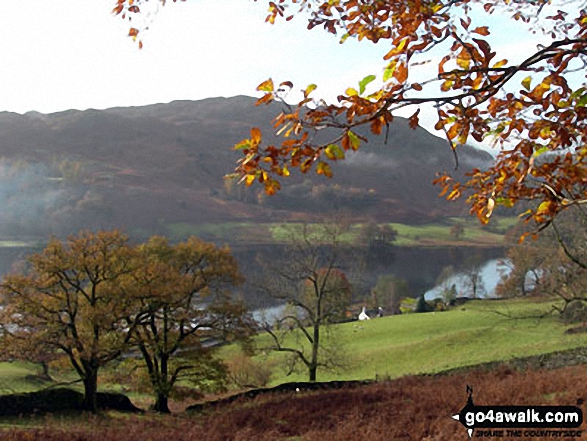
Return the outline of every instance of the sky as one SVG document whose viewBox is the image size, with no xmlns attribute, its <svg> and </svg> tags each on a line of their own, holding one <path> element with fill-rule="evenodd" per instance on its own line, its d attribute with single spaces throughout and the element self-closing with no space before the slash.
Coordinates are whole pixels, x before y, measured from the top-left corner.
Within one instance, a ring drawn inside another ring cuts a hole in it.
<svg viewBox="0 0 587 441">
<path fill-rule="evenodd" d="M 308 31 L 305 17 L 296 17 L 289 22 L 281 20 L 273 26 L 264 22 L 268 5 L 265 0 L 189 0 L 184 3 L 169 2 L 154 15 L 147 31 L 140 34 L 145 45 L 141 51 L 128 35 L 129 23 L 111 14 L 115 0 L 0 0 L 0 111 L 24 113 L 32 110 L 47 113 L 71 109 L 105 108 L 120 106 L 136 106 L 180 100 L 196 100 L 209 97 L 242 95 L 259 96 L 255 88 L 270 76 L 277 82 L 288 80 L 301 88 L 313 83 L 318 85 L 315 95 L 332 100 L 349 86 L 356 86 L 359 80 L 370 74 L 381 75 L 384 64 L 382 57 L 388 49 L 385 45 L 349 40 L 341 45 L 338 37 L 319 29 Z M 517 30 L 510 20 L 495 16 L 491 24 L 497 46 L 512 57 L 526 52 L 524 48 L 536 46 L 535 36 Z M 433 113 L 424 111 L 421 117 L 423 125 L 431 130 Z M 150 1 L 151 9 L 159 2 Z"/>
</svg>

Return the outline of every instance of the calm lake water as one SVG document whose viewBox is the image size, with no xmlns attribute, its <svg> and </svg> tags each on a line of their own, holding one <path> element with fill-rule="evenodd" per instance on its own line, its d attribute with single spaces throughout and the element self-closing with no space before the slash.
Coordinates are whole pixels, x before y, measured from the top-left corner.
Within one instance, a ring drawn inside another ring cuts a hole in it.
<svg viewBox="0 0 587 441">
<path fill-rule="evenodd" d="M 478 293 L 478 297 L 495 297 L 495 288 L 503 276 L 509 274 L 510 270 L 507 259 L 499 258 L 501 259 L 492 259 L 485 262 L 480 268 L 479 274 L 483 289 Z M 425 293 L 425 300 L 431 300 L 440 297 L 444 286 L 450 286 L 455 283 L 457 294 L 470 297 L 472 296 L 471 289 L 467 281 L 466 273 L 460 272 L 449 278 L 445 284 L 436 286 Z"/>
<path fill-rule="evenodd" d="M 463 276 L 458 274 L 458 270 L 465 270 L 469 261 L 477 261 L 486 262 L 482 265 L 481 276 L 488 296 L 492 296 L 503 271 L 508 270 L 499 264 L 504 253 L 504 248 L 476 249 L 465 247 L 442 247 L 434 248 L 396 247 L 391 258 L 384 262 L 376 262 L 365 268 L 361 277 L 361 285 L 363 293 L 357 293 L 357 297 L 363 295 L 371 289 L 380 275 L 394 275 L 407 281 L 409 286 L 411 296 L 418 297 L 424 293 L 427 299 L 439 297 L 441 288 L 436 286 L 436 280 L 444 267 L 451 265 L 457 269 L 457 274 L 449 283 L 455 283 L 458 292 L 467 295 Z M 233 248 L 233 252 L 239 263 L 241 270 L 245 276 L 250 277 L 256 270 L 255 257 L 259 254 L 271 256 L 281 254 L 282 248 L 278 246 L 251 246 Z M 18 247 L 2 247 L 0 251 L 0 276 L 9 272 L 15 262 L 38 250 L 34 248 Z M 276 304 L 270 299 L 261 299 L 252 287 L 245 285 L 243 295 L 253 310 L 269 308 L 269 313 L 273 313 L 272 307 Z"/>
</svg>

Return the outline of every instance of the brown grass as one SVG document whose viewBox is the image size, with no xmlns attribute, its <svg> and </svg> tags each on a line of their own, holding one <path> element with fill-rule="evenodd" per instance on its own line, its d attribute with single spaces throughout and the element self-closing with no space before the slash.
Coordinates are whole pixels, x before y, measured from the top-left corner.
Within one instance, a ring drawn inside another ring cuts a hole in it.
<svg viewBox="0 0 587 441">
<path fill-rule="evenodd" d="M 479 405 L 575 405 L 579 403 L 585 415 L 584 402 L 587 398 L 587 369 L 584 365 L 552 370 L 534 370 L 521 372 L 502 367 L 494 371 L 477 370 L 465 373 L 433 377 L 407 377 L 397 380 L 355 388 L 316 392 L 272 394 L 249 399 L 243 399 L 201 414 L 184 413 L 168 416 L 161 416 L 152 414 L 125 416 L 114 414 L 65 420 L 54 417 L 42 421 L 42 427 L 35 429 L 14 427 L 0 431 L 0 440 L 46 440 L 75 441 L 147 440 L 266 441 L 280 440 L 321 441 L 358 440 L 381 441 L 397 440 L 438 441 L 467 439 L 465 428 L 449 417 L 460 411 L 466 401 L 466 384 L 474 386 L 474 402 Z M 484 438 L 504 441 L 508 438 Z"/>
</svg>

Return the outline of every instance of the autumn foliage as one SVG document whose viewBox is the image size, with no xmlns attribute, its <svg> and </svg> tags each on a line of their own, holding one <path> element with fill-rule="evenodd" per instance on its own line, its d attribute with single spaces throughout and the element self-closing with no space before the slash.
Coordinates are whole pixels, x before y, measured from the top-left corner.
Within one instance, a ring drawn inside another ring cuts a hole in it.
<svg viewBox="0 0 587 441">
<path fill-rule="evenodd" d="M 250 325 L 242 305 L 231 300 L 228 289 L 242 280 L 229 248 L 218 248 L 193 237 L 182 243 L 170 245 L 166 239 L 155 237 L 145 244 L 135 246 L 119 231 L 83 232 L 63 242 L 53 238 L 43 251 L 28 257 L 28 263 L 21 270 L 5 276 L 1 285 L 0 333 L 2 346 L 6 346 L 15 358 L 44 362 L 59 354 L 66 357 L 84 385 L 85 409 L 97 411 L 96 395 L 99 369 L 134 349 L 143 356 L 156 399 L 156 409 L 168 413 L 167 400 L 177 380 L 212 383 L 223 376 L 223 367 L 203 345 L 202 339 L 246 338 Z M 179 350 L 183 354 L 177 361 Z M 31 347 L 37 348 L 29 354 Z"/>
<path fill-rule="evenodd" d="M 561 211 L 570 206 L 585 203 L 587 199 L 586 144 L 587 91 L 584 68 L 587 54 L 587 11 L 579 0 L 554 4 L 550 1 L 494 0 L 385 0 L 374 2 L 354 0 L 268 0 L 269 11 L 266 21 L 272 24 L 281 19 L 290 20 L 296 15 L 308 16 L 308 29 L 322 28 L 327 32 L 339 35 L 341 44 L 350 38 L 378 43 L 382 49 L 382 73 L 369 75 L 340 94 L 333 105 L 315 97 L 316 83 L 297 90 L 290 81 L 264 80 L 257 88 L 263 95 L 256 104 L 280 102 L 282 110 L 273 121 L 275 132 L 283 138 L 280 144 L 266 145 L 259 128 L 252 128 L 249 136 L 234 147 L 243 154 L 236 171 L 248 186 L 256 181 L 263 184 L 267 193 L 272 194 L 280 189 L 280 180 L 298 168 L 303 174 L 314 168 L 316 173 L 329 177 L 333 174 L 331 163 L 344 159 L 347 151 L 358 149 L 367 140 L 356 131 L 358 126 L 368 126 L 375 135 L 393 130 L 392 120 L 400 109 L 413 108 L 410 125 L 417 127 L 421 106 L 433 106 L 437 114 L 436 129 L 443 131 L 458 161 L 458 146 L 470 140 L 492 142 L 501 147 L 493 166 L 486 170 L 474 169 L 462 183 L 445 174 L 435 180 L 448 200 L 467 194 L 472 212 L 485 224 L 497 206 L 511 207 L 525 200 L 537 201 L 524 215 L 544 227 Z M 508 32 L 507 22 L 499 31 L 489 27 L 486 21 L 491 15 L 504 13 L 513 22 L 523 23 L 537 35 L 537 44 L 517 62 L 510 62 L 491 45 L 492 32 Z M 114 12 L 127 17 L 139 12 L 140 0 L 117 0 Z M 316 134 L 327 130 L 330 140 L 317 142 Z M 423 67 L 429 78 L 414 80 Z M 291 103 L 292 90 L 302 98 L 296 103 Z M 139 30 L 133 27 L 129 34 L 135 39 Z"/>
<path fill-rule="evenodd" d="M 118 231 L 96 234 L 84 233 L 64 244 L 56 239 L 51 240 L 43 251 L 30 257 L 29 266 L 24 272 L 11 274 L 4 278 L 1 289 L 5 305 L 1 312 L 2 332 L 12 337 L 14 347 L 22 347 L 22 340 L 41 348 L 46 348 L 47 353 L 60 352 L 66 356 L 84 384 L 87 410 L 96 410 L 97 377 L 99 368 L 119 356 L 130 338 L 130 329 L 124 326 L 124 318 L 128 312 L 128 297 L 122 294 L 124 289 L 122 283 L 125 275 L 131 271 L 131 252 L 125 237 Z"/>
<path fill-rule="evenodd" d="M 213 357 L 213 348 L 206 348 L 202 341 L 215 339 L 219 341 L 237 338 L 252 328 L 252 320 L 248 321 L 244 304 L 232 302 L 227 288 L 242 281 L 236 262 L 227 247 L 219 248 L 193 237 L 184 242 L 174 245 L 170 244 L 166 238 L 155 237 L 138 247 L 139 270 L 132 273 L 132 284 L 136 289 L 133 315 L 129 314 L 128 325 L 134 327 L 131 343 L 138 347 L 145 363 L 156 398 L 154 409 L 163 412 L 169 412 L 168 399 L 177 382 L 200 387 L 222 381 L 225 373 L 223 363 Z"/>
</svg>

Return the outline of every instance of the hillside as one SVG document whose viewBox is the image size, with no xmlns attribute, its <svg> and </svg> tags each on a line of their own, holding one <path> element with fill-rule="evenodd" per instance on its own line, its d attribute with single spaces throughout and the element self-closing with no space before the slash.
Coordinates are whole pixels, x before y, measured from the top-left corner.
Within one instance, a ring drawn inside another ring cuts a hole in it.
<svg viewBox="0 0 587 441">
<path fill-rule="evenodd" d="M 467 439 L 463 427 L 450 418 L 462 409 L 467 400 L 466 385 L 472 386 L 476 405 L 555 405 L 578 406 L 585 411 L 585 389 L 576 386 L 587 380 L 585 334 L 566 334 L 564 325 L 554 316 L 537 318 L 536 312 L 548 310 L 549 300 L 513 299 L 497 301 L 475 301 L 447 312 L 389 317 L 361 324 L 362 330 L 355 327 L 359 322 L 337 325 L 347 331 L 345 346 L 366 369 L 355 370 L 357 377 L 368 381 L 321 383 L 291 383 L 270 389 L 255 389 L 242 394 L 228 393 L 227 398 L 186 408 L 193 400 L 179 399 L 173 403 L 173 415 L 133 414 L 108 411 L 96 417 L 74 412 L 0 418 L 0 438 L 8 440 L 101 440 L 138 439 L 167 440 L 172 439 L 243 440 L 383 440 L 392 439 L 442 441 L 452 439 Z M 0 395 L 49 386 L 48 382 L 39 385 L 37 366 L 0 363 Z M 118 376 L 108 376 L 105 368 L 99 385 L 102 390 L 127 390 L 135 404 L 145 410 L 152 401 L 149 396 L 133 393 L 133 382 L 110 383 Z M 527 435 L 520 439 L 553 439 Z M 350 377 L 340 374 L 329 379 L 341 380 Z M 274 382 L 292 381 L 292 377 L 283 377 Z M 138 385 L 140 370 L 132 374 Z M 484 439 L 506 439 L 500 435 Z M 56 378 L 64 372 L 51 371 Z M 505 318 L 506 313 L 518 319 Z M 586 422 L 580 428 L 584 433 Z"/>
<path fill-rule="evenodd" d="M 334 167 L 335 177 L 331 180 L 313 175 L 296 176 L 285 182 L 282 193 L 268 199 L 257 186 L 247 189 L 223 178 L 234 169 L 239 154 L 230 147 L 248 135 L 251 127 L 258 125 L 271 140 L 271 119 L 277 113 L 276 105 L 256 107 L 254 98 L 239 96 L 230 98 L 212 98 L 199 101 L 183 101 L 139 107 L 79 111 L 73 110 L 50 114 L 31 112 L 23 114 L 0 112 L 0 202 L 6 208 L 0 216 L 0 236 L 45 236 L 49 234 L 67 234 L 84 227 L 120 227 L 139 235 L 167 232 L 166 225 L 178 223 L 195 224 L 234 221 L 275 221 L 304 218 L 309 214 L 344 209 L 362 217 L 369 216 L 382 221 L 419 223 L 440 217 L 461 214 L 467 210 L 463 203 L 450 204 L 437 197 L 438 190 L 430 184 L 437 171 L 454 169 L 453 157 L 445 141 L 420 128 L 412 131 L 404 119 L 398 117 L 391 127 L 387 146 L 382 138 L 366 134 L 371 141 L 360 151 L 349 155 L 348 159 Z M 461 174 L 472 166 L 483 167 L 491 161 L 491 155 L 468 147 L 460 152 Z"/>
<path fill-rule="evenodd" d="M 587 344 L 587 333 L 572 334 L 565 331 L 578 325 L 565 325 L 558 316 L 549 314 L 555 302 L 553 298 L 474 300 L 448 311 L 423 314 L 408 313 L 396 316 L 390 316 L 362 322 L 357 321 L 335 325 L 323 337 L 327 347 L 336 342 L 335 352 L 339 362 L 343 367 L 337 371 L 319 370 L 317 380 L 322 381 L 392 378 L 415 374 L 430 374 L 466 366 L 583 347 Z M 268 356 L 263 353 L 263 348 L 272 347 L 272 340 L 268 334 L 263 333 L 256 337 L 255 343 L 262 353 L 257 359 L 259 366 L 272 367 L 271 385 L 294 381 L 307 381 L 308 374 L 301 364 L 298 370 L 288 375 L 285 368 L 287 355 L 275 351 Z M 227 360 L 238 359 L 239 348 L 233 345 L 222 348 L 222 357 Z M 284 343 L 309 351 L 309 344 L 301 347 L 294 332 Z"/>
</svg>

